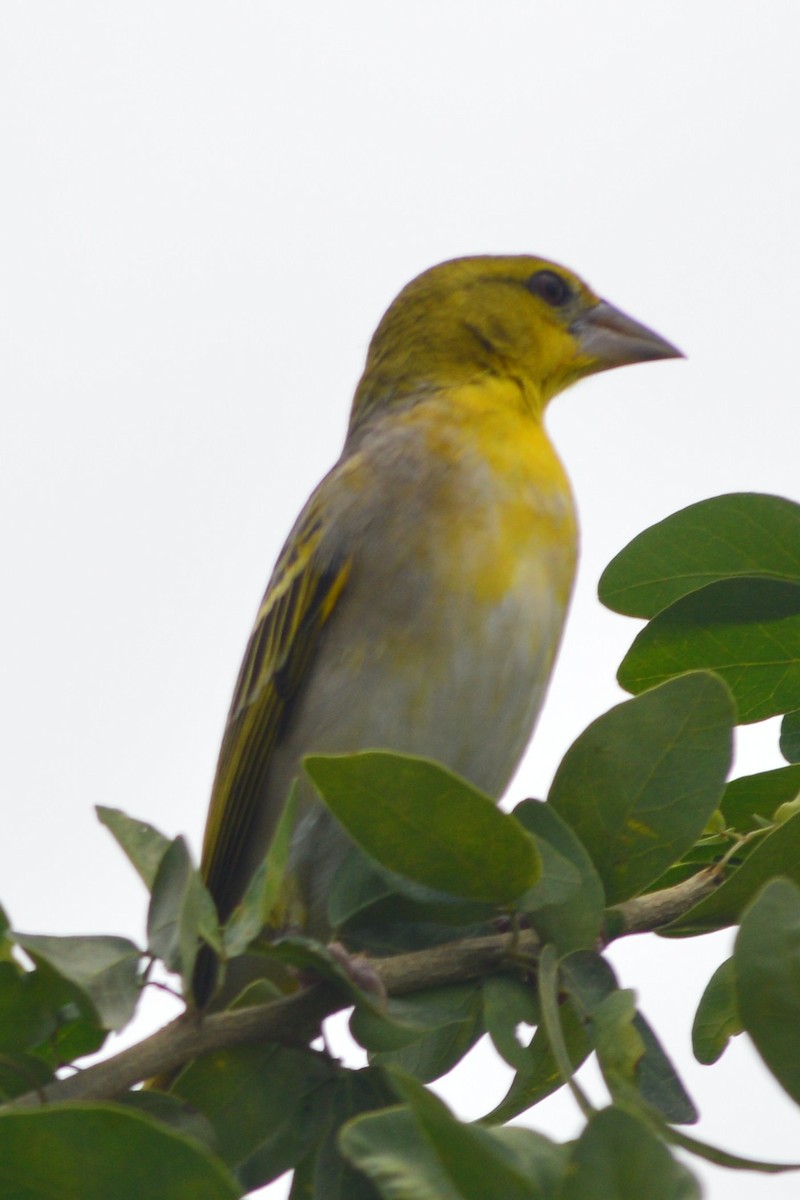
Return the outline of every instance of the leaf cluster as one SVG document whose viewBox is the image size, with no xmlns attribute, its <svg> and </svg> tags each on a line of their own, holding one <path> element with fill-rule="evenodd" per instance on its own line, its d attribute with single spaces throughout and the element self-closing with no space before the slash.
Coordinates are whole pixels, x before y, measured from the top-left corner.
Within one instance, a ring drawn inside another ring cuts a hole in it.
<svg viewBox="0 0 800 1200">
<path fill-rule="evenodd" d="M 239 1197 L 293 1168 L 293 1200 L 483 1200 L 490 1194 L 525 1200 L 691 1199 L 700 1191 L 675 1147 L 738 1169 L 777 1171 L 787 1166 L 745 1160 L 698 1142 L 680 1128 L 697 1120 L 696 1108 L 631 990 L 621 988 L 601 950 L 614 938 L 647 930 L 684 937 L 738 925 L 734 955 L 715 972 L 699 1001 L 692 1039 L 699 1062 L 715 1063 L 731 1038 L 745 1032 L 787 1094 L 800 1104 L 800 508 L 773 496 L 733 494 L 698 503 L 642 533 L 609 565 L 600 582 L 600 597 L 611 609 L 646 620 L 619 669 L 619 681 L 633 696 L 593 722 L 570 747 L 555 775 L 546 802 L 526 798 L 509 813 L 437 763 L 378 751 L 307 759 L 305 766 L 322 799 L 355 843 L 328 899 L 338 943 L 329 947 L 295 935 L 269 940 L 262 934 L 284 886 L 295 808 L 291 796 L 269 853 L 240 907 L 223 927 L 185 845 L 112 808 L 98 811 L 150 891 L 146 946 L 112 936 L 57 937 L 18 933 L 0 921 L 0 1198 Z M 485 1034 L 515 1074 L 504 1099 L 476 1123 L 462 1123 L 425 1086 L 455 1066 Z M 66 1070 L 129 1023 L 157 965 L 173 976 L 186 1001 L 186 1016 L 145 1045 L 72 1075 Z M 729 780 L 736 726 L 780 714 L 783 767 Z M 507 1123 L 566 1085 L 586 1118 L 580 1137 L 565 1145 Z M 223 987 L 246 961 L 250 980 L 229 1014 L 199 1015 L 192 999 L 198 955 L 214 953 Z M 368 1066 L 351 1071 L 314 1046 L 321 1017 L 349 1006 L 351 1034 L 366 1051 Z M 609 1102 L 599 1110 L 585 1097 L 574 1072 L 593 1053 L 602 1071 Z M 155 1063 L 156 1070 L 184 1069 L 157 1088 L 133 1089 Z"/>
</svg>

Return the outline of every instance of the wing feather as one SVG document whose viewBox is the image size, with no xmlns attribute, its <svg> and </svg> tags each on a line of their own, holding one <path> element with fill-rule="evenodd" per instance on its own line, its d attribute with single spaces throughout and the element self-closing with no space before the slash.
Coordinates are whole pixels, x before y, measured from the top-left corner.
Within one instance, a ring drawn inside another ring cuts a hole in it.
<svg viewBox="0 0 800 1200">
<path fill-rule="evenodd" d="M 272 753 L 314 658 L 321 633 L 344 590 L 350 570 L 349 558 L 323 562 L 318 552 L 323 530 L 318 510 L 312 505 L 279 559 L 256 620 L 237 681 L 220 752 L 205 835 L 201 871 L 224 920 L 230 914 L 246 885 L 240 866 L 244 849 L 252 839 L 256 822 L 263 825 L 263 806 L 277 800 L 264 794 Z"/>
</svg>

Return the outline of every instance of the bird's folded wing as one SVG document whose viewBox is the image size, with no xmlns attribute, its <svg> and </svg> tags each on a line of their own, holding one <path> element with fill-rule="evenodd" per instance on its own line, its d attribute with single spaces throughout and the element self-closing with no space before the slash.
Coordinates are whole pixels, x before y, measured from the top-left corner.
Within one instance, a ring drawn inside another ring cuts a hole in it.
<svg viewBox="0 0 800 1200">
<path fill-rule="evenodd" d="M 201 871 L 224 920 L 238 901 L 247 880 L 242 880 L 243 851 L 253 836 L 257 817 L 262 830 L 265 823 L 260 809 L 266 804 L 281 805 L 285 797 L 265 796 L 266 784 L 272 753 L 315 655 L 321 633 L 346 585 L 351 561 L 343 556 L 337 561 L 322 561 L 318 551 L 322 535 L 321 515 L 312 501 L 281 555 L 263 601 L 243 661 L 229 713 L 214 784 L 204 842 Z M 276 811 L 272 820 L 273 828 L 279 816 Z"/>
</svg>

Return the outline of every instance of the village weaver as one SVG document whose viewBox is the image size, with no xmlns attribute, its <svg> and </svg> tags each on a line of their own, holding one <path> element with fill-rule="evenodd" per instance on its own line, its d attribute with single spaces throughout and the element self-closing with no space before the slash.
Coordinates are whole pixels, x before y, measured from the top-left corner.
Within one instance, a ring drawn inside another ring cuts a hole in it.
<svg viewBox="0 0 800 1200">
<path fill-rule="evenodd" d="M 301 766 L 305 755 L 381 748 L 428 757 L 449 767 L 491 796 L 500 797 L 527 746 L 544 697 L 564 625 L 576 565 L 577 528 L 569 481 L 542 423 L 551 398 L 585 376 L 622 365 L 681 356 L 672 344 L 599 298 L 574 273 L 546 260 L 527 256 L 480 256 L 448 261 L 421 274 L 399 293 L 375 331 L 354 399 L 344 449 L 302 510 L 277 561 L 244 656 L 222 741 L 203 847 L 202 874 L 224 920 L 233 912 L 268 847 L 293 779 L 299 779 L 299 804 L 285 891 L 273 925 L 328 936 L 326 897 L 351 842 L 318 800 Z M 195 987 L 200 1004 L 211 991 L 207 953 Z"/>
</svg>

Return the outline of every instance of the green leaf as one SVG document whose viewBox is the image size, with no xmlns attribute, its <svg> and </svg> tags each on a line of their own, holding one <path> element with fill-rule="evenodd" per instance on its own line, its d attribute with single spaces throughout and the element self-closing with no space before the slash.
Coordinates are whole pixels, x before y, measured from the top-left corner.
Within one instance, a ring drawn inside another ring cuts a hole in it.
<svg viewBox="0 0 800 1200">
<path fill-rule="evenodd" d="M 509 1156 L 509 1161 L 519 1168 L 524 1177 L 533 1184 L 536 1200 L 560 1196 L 562 1183 L 568 1163 L 568 1148 L 554 1142 L 533 1130 L 515 1127 L 493 1129 L 488 1133 L 495 1145 L 503 1149 Z"/>
<path fill-rule="evenodd" d="M 0 962 L 0 1054 L 24 1051 L 36 1046 L 48 1037 L 55 1026 L 51 1016 L 35 995 L 33 987 L 33 973 L 24 971 L 13 962 Z"/>
<path fill-rule="evenodd" d="M 383 955 L 427 947 L 453 939 L 455 930 L 460 929 L 460 936 L 476 935 L 496 915 L 496 907 L 485 903 L 459 900 L 443 892 L 422 886 L 383 868 L 356 846 L 352 846 L 335 878 L 329 894 L 328 913 L 331 927 L 342 934 L 347 945 L 355 949 Z"/>
<path fill-rule="evenodd" d="M 100 1049 L 108 1036 L 108 1031 L 103 1027 L 88 993 L 41 960 L 35 970 L 28 974 L 32 1005 L 47 1012 L 52 1023 L 46 1039 L 36 1046 L 35 1053 L 42 1058 L 54 1069 Z"/>
<path fill-rule="evenodd" d="M 735 946 L 734 969 L 739 1010 L 743 1027 L 750 1036 L 770 1071 L 794 1100 L 800 1103 L 800 889 L 788 880 L 776 879 L 767 884 L 743 916 Z"/>
<path fill-rule="evenodd" d="M 451 1181 L 428 1139 L 424 1136 L 408 1108 L 394 1107 L 351 1120 L 341 1129 L 340 1142 L 341 1151 L 355 1166 L 372 1180 L 384 1200 L 459 1200 L 464 1198 Z"/>
<path fill-rule="evenodd" d="M 539 866 L 535 844 L 514 819 L 499 810 L 491 799 L 445 768 L 429 760 L 369 750 L 359 754 L 307 757 L 303 764 L 324 801 L 354 840 L 383 866 L 424 885 L 463 898 L 501 904 L 509 904 L 537 881 Z"/>
<path fill-rule="evenodd" d="M 392 1049 L 377 1051 L 371 1054 L 371 1062 L 382 1067 L 396 1066 L 423 1082 L 430 1082 L 440 1077 L 455 1066 L 467 1053 L 483 1033 L 481 993 L 480 983 L 476 982 L 436 989 L 431 1001 L 451 1004 L 451 1019 L 445 1020 L 445 1011 L 439 1010 L 439 1023 L 415 1039 Z M 432 1021 L 436 1019 L 436 1013 L 430 1009 L 424 993 L 420 993 L 419 1005 Z M 354 1022 L 354 1030 L 364 1037 L 364 1026 Z"/>
<path fill-rule="evenodd" d="M 543 1192 L 552 1194 L 563 1168 L 562 1149 L 528 1131 L 517 1131 L 522 1137 L 498 1136 L 500 1132 L 458 1122 L 441 1101 L 415 1081 L 398 1072 L 392 1072 L 393 1085 L 400 1096 L 411 1107 L 416 1123 L 432 1145 L 458 1195 L 465 1200 L 484 1200 L 488 1197 L 502 1196 L 504 1200 L 539 1200 Z"/>
<path fill-rule="evenodd" d="M 338 1071 L 335 1065 L 318 1054 L 274 1045 L 253 1045 L 207 1055 L 191 1063 L 173 1086 L 173 1093 L 206 1118 L 216 1133 L 218 1155 L 248 1189 L 264 1185 L 296 1165 L 320 1137 L 327 1122 L 333 1082 Z"/>
<path fill-rule="evenodd" d="M 750 853 L 717 890 L 696 904 L 677 920 L 658 932 L 664 935 L 707 932 L 735 924 L 746 906 L 755 896 L 763 885 L 777 876 L 785 876 L 800 883 L 800 814 L 797 814 L 755 843 Z"/>
<path fill-rule="evenodd" d="M 125 1093 L 116 1101 L 122 1106 L 146 1114 L 178 1132 L 185 1134 L 199 1142 L 211 1152 L 216 1153 L 218 1148 L 216 1133 L 212 1125 L 200 1112 L 186 1104 L 176 1095 L 165 1093 L 148 1087 Z"/>
<path fill-rule="evenodd" d="M 98 805 L 95 810 L 101 823 L 110 831 L 142 879 L 149 892 L 152 890 L 161 861 L 171 844 L 170 840 L 148 823 L 130 817 L 120 810 Z"/>
<path fill-rule="evenodd" d="M 614 993 L 619 986 L 614 972 L 608 961 L 599 954 L 591 951 L 577 951 L 566 956 L 560 961 L 559 968 L 561 985 L 573 1001 L 579 1014 L 585 1019 L 590 1019 L 608 996 Z"/>
<path fill-rule="evenodd" d="M 343 1150 L 359 1168 L 372 1178 L 385 1200 L 463 1200 L 467 1194 L 457 1184 L 429 1138 L 407 1108 L 393 1108 L 349 1122 L 344 1128 L 340 1138 Z M 530 1181 L 536 1200 L 557 1196 L 567 1154 L 564 1149 L 530 1130 L 504 1129 L 493 1131 L 487 1149 L 488 1155 L 503 1154 Z M 479 1142 L 472 1152 L 479 1154 L 485 1147 Z M 503 1195 L 496 1191 L 488 1195 Z"/>
<path fill-rule="evenodd" d="M 316 1163 L 316 1153 L 312 1151 L 298 1163 L 293 1173 L 289 1200 L 309 1200 L 314 1194 L 314 1171 Z"/>
<path fill-rule="evenodd" d="M 530 799 L 522 802 L 515 808 L 514 815 L 527 830 L 537 838 L 542 860 L 542 878 L 519 902 L 521 910 L 529 914 L 531 923 L 543 942 L 551 941 L 562 954 L 575 949 L 595 946 L 603 922 L 605 902 L 603 885 L 587 851 L 571 828 L 552 805 Z"/>
<path fill-rule="evenodd" d="M 629 1113 L 615 1108 L 607 1108 L 594 1115 L 573 1148 L 560 1200 L 640 1200 L 646 1196 L 648 1200 L 700 1200 L 701 1192 L 696 1181 L 685 1168 L 672 1157 L 664 1144 L 651 1131 L 648 1125 Z"/>
<path fill-rule="evenodd" d="M 242 954 L 259 936 L 266 927 L 274 923 L 271 919 L 282 893 L 297 810 L 297 779 L 292 785 L 266 856 L 250 882 L 241 903 L 235 910 L 224 930 L 224 950 L 227 958 L 232 958 Z"/>
<path fill-rule="evenodd" d="M 509 975 L 494 975 L 484 979 L 482 985 L 484 1024 L 497 1051 L 506 1062 L 516 1070 L 525 1070 L 529 1063 L 531 1038 L 526 1042 L 521 1042 L 519 1031 L 521 1025 L 538 1026 L 540 1021 L 540 1012 L 535 986 L 521 981 Z"/>
<path fill-rule="evenodd" d="M 88 998 L 104 1029 L 117 1030 L 126 1025 L 133 1015 L 140 993 L 138 971 L 141 952 L 129 939 L 112 936 L 66 936 L 32 935 L 15 933 L 14 938 L 37 965 L 43 964 L 81 990 Z"/>
<path fill-rule="evenodd" d="M 669 1124 L 692 1124 L 698 1121 L 699 1115 L 674 1066 L 647 1020 L 641 1012 L 637 1012 L 633 1024 L 644 1045 L 644 1055 L 639 1062 L 636 1082 L 642 1098 L 660 1113 Z"/>
<path fill-rule="evenodd" d="M 213 902 L 192 863 L 183 837 L 177 837 L 162 858 L 153 885 L 147 927 L 149 950 L 153 955 L 162 959 L 169 970 L 181 974 L 186 995 L 190 993 L 194 968 L 201 937 L 219 953 L 221 949 L 221 941 Z"/>
<path fill-rule="evenodd" d="M 698 1118 L 696 1108 L 647 1020 L 640 1012 L 636 1012 L 631 1023 L 633 1031 L 644 1050 L 637 1061 L 634 1082 L 643 1101 L 653 1107 L 671 1124 L 694 1123 Z M 599 1014 L 618 991 L 616 976 L 605 958 L 588 951 L 577 951 L 562 959 L 559 967 L 561 984 L 584 1019 L 590 1021 L 590 1034 L 595 1043 L 601 1040 L 606 1047 L 609 1039 L 604 1032 L 611 1018 L 619 1017 L 612 1007 L 599 1031 L 594 1026 Z M 623 1019 L 628 1001 L 611 1001 L 623 1005 Z M 616 1064 L 608 1057 L 609 1068 L 615 1068 Z M 615 1081 L 621 1077 L 617 1070 Z"/>
<path fill-rule="evenodd" d="M 733 958 L 729 958 L 722 963 L 713 974 L 701 998 L 694 1020 L 692 1032 L 692 1044 L 696 1059 L 705 1065 L 710 1065 L 720 1058 L 731 1037 L 738 1035 L 742 1030 L 736 999 Z"/>
<path fill-rule="evenodd" d="M 562 1081 L 570 1085 L 574 1098 L 585 1114 L 589 1109 L 589 1103 L 572 1077 L 571 1062 L 563 1035 L 559 1010 L 558 971 L 558 958 L 556 949 L 551 943 L 542 947 L 537 968 L 537 988 L 539 1005 L 541 1012 L 541 1026 L 545 1031 Z"/>
<path fill-rule="evenodd" d="M 723 495 L 696 503 L 670 516 L 638 535 L 615 557 L 603 573 L 598 589 L 601 602 L 615 611 L 634 616 L 650 618 L 680 598 L 718 580 L 739 576 L 763 576 L 800 582 L 800 506 L 778 496 L 750 493 Z"/>
<path fill-rule="evenodd" d="M 362 1113 L 384 1108 L 394 1104 L 395 1096 L 381 1071 L 369 1069 L 341 1071 L 336 1081 L 331 1107 L 331 1115 L 327 1131 L 318 1148 L 315 1158 L 312 1194 L 315 1200 L 377 1200 L 377 1192 L 367 1177 L 360 1171 L 354 1170 L 341 1148 L 340 1129 L 346 1122 Z"/>
<path fill-rule="evenodd" d="M 800 763 L 800 707 L 784 716 L 781 727 L 780 740 L 780 750 L 786 760 L 790 763 Z"/>
<path fill-rule="evenodd" d="M 767 579 L 736 579 L 717 582 L 680 600 L 656 616 L 637 636 L 618 670 L 618 681 L 628 692 L 639 693 L 677 675 L 699 669 L 713 670 L 724 679 L 736 701 L 739 723 L 751 723 L 800 707 L 800 585 Z"/>
<path fill-rule="evenodd" d="M 483 1124 L 494 1125 L 506 1122 L 526 1111 L 564 1085 L 545 1029 L 539 1025 L 506 1095 L 500 1103 L 481 1120 Z M 572 999 L 568 998 L 558 1007 L 562 1039 L 574 1073 L 593 1049 L 584 1023 L 578 1016 Z"/>
<path fill-rule="evenodd" d="M 560 764 L 550 791 L 549 802 L 585 846 L 605 887 L 607 903 L 614 904 L 638 894 L 695 843 L 718 804 L 730 761 L 733 711 L 727 689 L 714 675 L 694 672 L 615 707 L 592 723 L 575 741 Z"/>
<path fill-rule="evenodd" d="M 609 994 L 595 1010 L 592 1020 L 593 1037 L 600 1067 L 606 1084 L 613 1099 L 627 1100 L 636 1086 L 635 1079 L 637 1069 L 645 1053 L 644 1042 L 634 1026 L 636 1011 L 635 998 L 632 989 L 617 989 Z"/>
<path fill-rule="evenodd" d="M 0 1053 L 0 1103 L 4 1103 L 26 1093 L 42 1088 L 53 1080 L 55 1072 L 42 1058 L 33 1054 L 6 1052 Z"/>
<path fill-rule="evenodd" d="M 474 1024 L 479 985 L 476 981 L 425 989 L 404 997 L 389 997 L 378 1007 L 356 1006 L 350 1020 L 350 1030 L 355 1040 L 364 1048 L 373 1054 L 397 1049 L 423 1039 L 429 1034 L 453 1025 Z"/>
<path fill-rule="evenodd" d="M 728 825 L 739 832 L 744 833 L 763 827 L 761 819 L 771 820 L 779 806 L 796 798 L 800 792 L 800 765 L 784 767 L 737 778 L 728 783 L 721 802 L 721 809 Z"/>
<path fill-rule="evenodd" d="M 0 1194 L 14 1200 L 137 1200 L 145 1196 L 150 1200 L 236 1200 L 242 1193 L 224 1167 L 195 1140 L 171 1130 L 152 1118 L 120 1106 L 76 1103 L 65 1106 L 50 1105 L 39 1110 L 0 1113 Z"/>
</svg>

